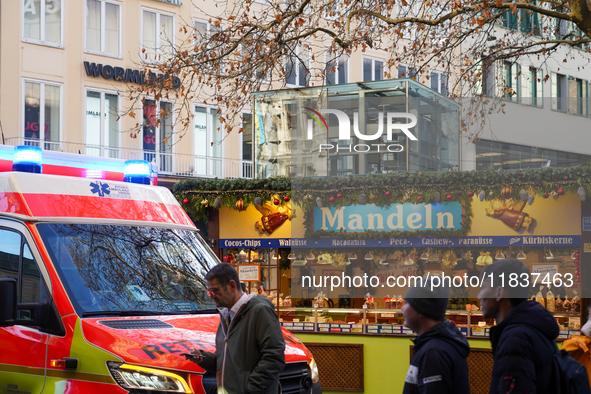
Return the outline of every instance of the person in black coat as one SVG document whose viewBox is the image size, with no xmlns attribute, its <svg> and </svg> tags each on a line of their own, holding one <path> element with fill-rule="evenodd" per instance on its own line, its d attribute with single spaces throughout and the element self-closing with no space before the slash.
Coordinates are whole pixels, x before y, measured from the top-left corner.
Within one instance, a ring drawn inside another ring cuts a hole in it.
<svg viewBox="0 0 591 394">
<path fill-rule="evenodd" d="M 496 327 L 491 327 L 490 338 L 492 345 L 494 362 L 489 394 L 504 393 L 518 394 L 522 393 L 535 394 L 552 393 L 553 382 L 551 380 L 553 363 L 552 353 L 541 336 L 554 341 L 559 333 L 559 328 L 553 315 L 540 304 L 527 299 L 531 285 L 530 271 L 521 261 L 514 259 L 507 259 L 496 262 L 485 269 L 481 291 L 478 296 L 484 318 L 496 318 Z M 512 274 L 518 280 L 509 282 Z"/>
<path fill-rule="evenodd" d="M 413 330 L 418 335 L 414 340 L 415 352 L 408 370 L 402 394 L 469 394 L 470 390 L 466 358 L 470 352 L 469 343 L 452 321 L 444 319 L 449 296 L 449 287 L 435 286 L 432 276 L 423 286 L 415 286 L 410 288 L 406 294 L 405 303 L 402 309 L 405 320 L 404 325 Z"/>
</svg>

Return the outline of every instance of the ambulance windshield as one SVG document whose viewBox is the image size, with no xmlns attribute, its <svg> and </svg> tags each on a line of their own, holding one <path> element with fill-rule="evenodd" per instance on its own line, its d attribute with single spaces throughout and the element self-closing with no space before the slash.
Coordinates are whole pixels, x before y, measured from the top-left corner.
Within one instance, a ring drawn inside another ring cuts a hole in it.
<svg viewBox="0 0 591 394">
<path fill-rule="evenodd" d="M 206 292 L 204 276 L 219 261 L 197 233 L 192 231 L 164 228 L 85 224 L 38 224 L 38 229 L 51 258 L 78 313 L 87 316 L 104 312 L 111 314 L 130 312 L 167 313 L 188 312 L 216 308 Z"/>
</svg>

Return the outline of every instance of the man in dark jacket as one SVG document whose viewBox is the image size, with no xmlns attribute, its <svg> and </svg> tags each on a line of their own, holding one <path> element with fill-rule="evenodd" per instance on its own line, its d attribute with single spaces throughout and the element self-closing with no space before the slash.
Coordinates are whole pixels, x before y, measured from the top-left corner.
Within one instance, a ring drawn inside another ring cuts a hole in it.
<svg viewBox="0 0 591 394">
<path fill-rule="evenodd" d="M 515 259 L 507 259 L 496 262 L 485 269 L 481 291 L 478 296 L 484 318 L 496 318 L 496 327 L 492 327 L 490 332 L 494 361 L 490 390 L 491 394 L 520 393 L 537 394 L 553 392 L 553 382 L 551 381 L 553 362 L 552 354 L 541 335 L 553 341 L 559 335 L 559 328 L 552 314 L 539 303 L 527 299 L 531 285 L 529 269 L 520 261 Z"/>
<path fill-rule="evenodd" d="M 437 286 L 432 277 L 429 280 L 412 287 L 407 292 L 404 305 L 402 309 L 405 320 L 404 325 L 416 332 L 417 336 L 414 340 L 415 350 L 405 381 L 403 394 L 469 394 L 470 391 L 466 358 L 469 354 L 470 349 L 467 341 L 452 321 L 444 319 L 449 297 L 449 287 Z"/>
<path fill-rule="evenodd" d="M 279 393 L 279 373 L 285 368 L 285 342 L 273 304 L 264 296 L 243 293 L 236 270 L 228 264 L 218 264 L 205 277 L 209 295 L 220 310 L 220 322 L 216 335 L 216 350 L 215 354 L 192 348 L 192 353 L 203 355 L 205 359 L 192 359 L 209 372 L 216 373 L 219 394 L 248 394 L 252 393 L 275 394 Z"/>
</svg>

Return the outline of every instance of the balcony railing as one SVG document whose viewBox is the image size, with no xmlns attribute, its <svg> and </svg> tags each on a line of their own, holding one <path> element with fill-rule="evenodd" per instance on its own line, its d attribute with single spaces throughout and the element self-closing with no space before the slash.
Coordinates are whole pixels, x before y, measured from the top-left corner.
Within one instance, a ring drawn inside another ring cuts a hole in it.
<svg viewBox="0 0 591 394">
<path fill-rule="evenodd" d="M 165 175 L 185 177 L 224 178 L 245 178 L 252 179 L 253 175 L 252 162 L 238 159 L 211 157 L 167 152 L 158 152 L 150 150 L 123 148 L 68 142 L 41 141 L 34 139 L 27 139 L 20 137 L 6 139 L 5 143 L 10 146 L 25 145 L 31 145 L 40 146 L 42 149 L 70 153 L 77 153 L 89 156 L 113 158 L 128 160 L 145 160 L 157 163 L 159 170 L 159 175 Z"/>
</svg>

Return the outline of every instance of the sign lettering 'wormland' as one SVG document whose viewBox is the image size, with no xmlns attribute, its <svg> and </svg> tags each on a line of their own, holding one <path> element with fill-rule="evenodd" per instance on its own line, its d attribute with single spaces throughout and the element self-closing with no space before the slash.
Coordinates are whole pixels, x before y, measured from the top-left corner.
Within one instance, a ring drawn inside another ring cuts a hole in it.
<svg viewBox="0 0 591 394">
<path fill-rule="evenodd" d="M 388 207 L 379 207 L 373 204 L 361 205 L 353 205 L 338 207 L 332 207 L 314 208 L 314 231 L 324 230 L 329 231 L 339 231 L 343 229 L 348 232 L 362 232 L 367 230 L 380 231 L 408 231 L 445 229 L 450 230 L 461 230 L 462 212 L 461 202 L 450 202 L 426 204 L 399 203 L 393 204 Z"/>
</svg>

